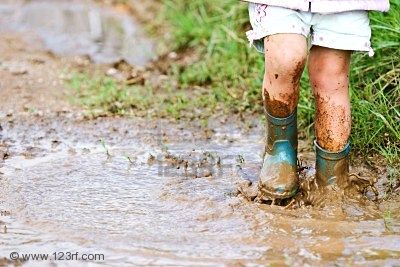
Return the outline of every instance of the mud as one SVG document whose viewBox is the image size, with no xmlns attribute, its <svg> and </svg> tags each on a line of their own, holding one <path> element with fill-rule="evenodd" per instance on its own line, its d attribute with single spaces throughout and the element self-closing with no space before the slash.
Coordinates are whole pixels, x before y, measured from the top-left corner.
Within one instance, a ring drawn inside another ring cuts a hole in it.
<svg viewBox="0 0 400 267">
<path fill-rule="evenodd" d="M 275 117 L 281 118 L 285 118 L 289 116 L 291 114 L 293 105 L 290 103 L 285 102 L 275 99 L 271 97 L 270 96 L 266 88 L 264 88 L 264 102 L 265 107 L 269 114 Z"/>
<path fill-rule="evenodd" d="M 276 168 L 269 168 L 259 176 L 258 190 L 257 201 L 273 200 L 280 199 L 284 199 L 292 196 L 293 191 L 297 188 L 298 181 L 296 174 L 296 168 L 288 164 L 282 164 Z M 278 193 L 276 189 L 282 186 L 282 185 L 286 185 L 283 191 Z"/>
<path fill-rule="evenodd" d="M 82 120 L 79 116 L 58 116 L 52 117 L 22 117 L 3 124 L 2 138 L 11 156 L 3 163 L 1 184 L 2 210 L 9 211 L 11 215 L 2 217 L 1 224 L 7 226 L 7 233 L 3 233 L 3 258 L 17 247 L 21 251 L 43 252 L 57 250 L 91 251 L 105 253 L 107 264 L 116 265 L 185 265 L 314 264 L 395 264 L 400 251 L 400 219 L 395 207 L 391 215 L 388 231 L 381 211 L 373 201 L 369 206 L 360 202 L 341 201 L 341 194 L 329 198 L 326 193 L 302 196 L 303 205 L 293 204 L 287 208 L 249 202 L 235 189 L 242 184 L 256 184 L 262 161 L 263 139 L 262 126 L 245 133 L 242 126 L 229 123 L 210 122 L 215 131 L 210 140 L 205 138 L 196 124 L 173 124 L 167 121 L 148 121 L 141 119 L 114 119 L 100 118 L 93 121 Z M 300 158 L 309 171 L 313 163 L 311 153 L 301 152 Z M 27 159 L 23 154 L 33 146 L 37 152 Z M 308 144 L 300 143 L 301 150 Z M 302 183 L 303 192 L 309 192 Z"/>
<path fill-rule="evenodd" d="M 300 82 L 301 77 L 303 73 L 305 67 L 306 59 L 305 60 L 297 62 L 295 67 L 294 70 L 292 77 L 292 82 L 293 86 L 298 87 Z"/>
<path fill-rule="evenodd" d="M 350 198 L 333 188 L 331 197 L 323 191 L 311 190 L 315 180 L 312 168 L 314 157 L 311 144 L 303 141 L 299 144 L 301 167 L 300 192 L 293 202 L 285 203 L 286 207 L 256 203 L 252 201 L 262 162 L 264 146 L 264 125 L 257 118 L 247 117 L 244 122 L 237 117 L 210 119 L 207 130 L 200 126 L 200 122 L 175 122 L 164 119 L 148 120 L 141 118 L 106 118 L 88 119 L 82 111 L 67 101 L 68 91 L 62 83 L 66 68 L 80 70 L 94 67 L 86 58 L 60 58 L 44 51 L 38 40 L 28 43 L 20 35 L 7 33 L 0 36 L 1 77 L 0 82 L 0 223 L 0 265 L 44 266 L 141 266 L 220 266 L 311 265 L 348 265 L 391 266 L 399 264 L 400 248 L 400 219 L 398 194 L 387 195 L 385 190 L 388 174 L 383 166 L 364 166 L 378 182 L 353 178 L 365 192 L 358 199 Z M 71 261 L 55 262 L 13 262 L 8 257 L 13 250 L 22 253 L 51 253 L 56 252 L 103 253 L 106 260 L 94 262 Z M 371 186 L 377 189 L 378 197 L 369 200 Z"/>
<path fill-rule="evenodd" d="M 347 143 L 349 139 L 351 128 L 351 122 L 350 115 L 346 111 L 345 107 L 332 104 L 329 100 L 323 97 L 316 93 L 316 101 L 315 132 L 318 143 L 321 147 L 329 151 L 335 152 L 340 151 L 344 148 Z"/>
</svg>

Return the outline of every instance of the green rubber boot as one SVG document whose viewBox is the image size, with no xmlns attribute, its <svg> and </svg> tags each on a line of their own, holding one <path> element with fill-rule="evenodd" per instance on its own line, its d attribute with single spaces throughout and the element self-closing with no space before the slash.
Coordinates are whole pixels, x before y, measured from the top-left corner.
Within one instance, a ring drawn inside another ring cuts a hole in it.
<svg viewBox="0 0 400 267">
<path fill-rule="evenodd" d="M 335 185 L 342 186 L 346 184 L 348 179 L 349 171 L 349 161 L 350 143 L 347 143 L 345 147 L 341 151 L 337 152 L 331 152 L 324 149 L 320 147 L 315 140 L 316 154 L 316 176 L 318 184 L 324 186 Z"/>
<path fill-rule="evenodd" d="M 286 118 L 277 118 L 272 116 L 266 112 L 267 124 L 267 132 L 268 134 L 266 143 L 265 156 L 259 179 L 258 190 L 259 188 L 258 199 L 263 200 L 272 200 L 289 198 L 296 194 L 298 187 L 297 162 L 297 111 L 296 111 Z"/>
</svg>

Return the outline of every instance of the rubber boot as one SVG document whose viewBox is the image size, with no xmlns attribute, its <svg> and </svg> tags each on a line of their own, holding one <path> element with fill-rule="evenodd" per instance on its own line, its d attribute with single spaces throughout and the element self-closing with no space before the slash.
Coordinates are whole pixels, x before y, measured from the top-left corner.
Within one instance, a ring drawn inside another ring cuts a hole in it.
<svg viewBox="0 0 400 267">
<path fill-rule="evenodd" d="M 266 112 L 267 124 L 267 132 L 268 134 L 266 144 L 264 160 L 259 179 L 258 189 L 259 188 L 258 200 L 268 200 L 283 199 L 291 197 L 296 194 L 298 187 L 297 164 L 297 111 L 296 111 L 286 118 L 277 118 L 272 116 Z"/>
<path fill-rule="evenodd" d="M 347 182 L 349 173 L 349 161 L 350 143 L 347 143 L 345 147 L 341 151 L 337 152 L 331 152 L 324 149 L 320 147 L 315 140 L 316 154 L 316 176 L 318 184 L 323 186 L 336 185 L 340 187 L 345 186 Z"/>
</svg>

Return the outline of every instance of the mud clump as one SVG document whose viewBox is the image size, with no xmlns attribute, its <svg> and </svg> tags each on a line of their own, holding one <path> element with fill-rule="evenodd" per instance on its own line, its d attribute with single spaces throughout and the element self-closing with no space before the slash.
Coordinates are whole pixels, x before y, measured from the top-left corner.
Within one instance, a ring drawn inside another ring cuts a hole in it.
<svg viewBox="0 0 400 267">
<path fill-rule="evenodd" d="M 290 103 L 287 103 L 271 98 L 266 88 L 264 88 L 265 102 L 265 107 L 269 114 L 275 117 L 284 118 L 290 115 L 291 111 L 291 107 Z"/>
<path fill-rule="evenodd" d="M 0 163 L 5 162 L 3 161 L 10 157 L 10 153 L 8 149 L 9 148 L 5 148 L 0 146 Z"/>
</svg>

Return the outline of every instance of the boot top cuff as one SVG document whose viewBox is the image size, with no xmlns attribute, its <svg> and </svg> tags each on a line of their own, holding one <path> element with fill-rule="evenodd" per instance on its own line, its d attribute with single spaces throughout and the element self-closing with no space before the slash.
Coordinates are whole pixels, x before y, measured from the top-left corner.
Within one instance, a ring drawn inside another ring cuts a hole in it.
<svg viewBox="0 0 400 267">
<path fill-rule="evenodd" d="M 326 150 L 319 146 L 316 140 L 315 139 L 314 144 L 316 149 L 317 155 L 328 160 L 339 160 L 344 158 L 349 154 L 350 150 L 350 141 L 348 142 L 342 150 L 337 152 L 333 152 Z"/>
<path fill-rule="evenodd" d="M 285 126 L 290 124 L 294 122 L 297 118 L 297 108 L 292 114 L 285 118 L 281 118 L 275 117 L 271 115 L 265 110 L 264 111 L 266 115 L 268 121 L 270 121 L 273 125 L 280 126 Z"/>
</svg>

